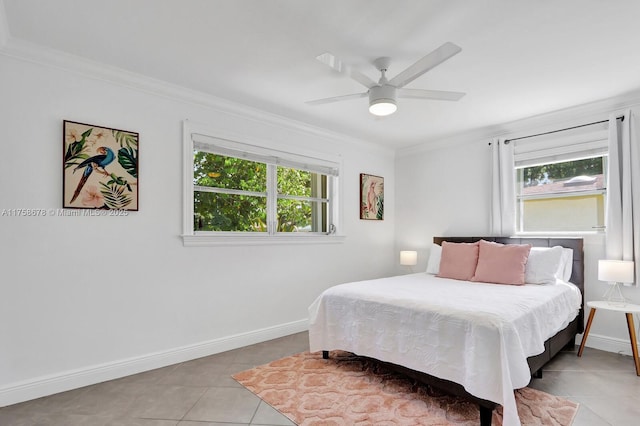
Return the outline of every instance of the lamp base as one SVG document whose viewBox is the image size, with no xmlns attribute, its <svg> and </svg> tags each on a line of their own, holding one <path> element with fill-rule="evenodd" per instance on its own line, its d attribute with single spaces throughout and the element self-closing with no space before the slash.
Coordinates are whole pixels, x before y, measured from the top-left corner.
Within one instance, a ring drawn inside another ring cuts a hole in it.
<svg viewBox="0 0 640 426">
<path fill-rule="evenodd" d="M 414 270 L 412 266 L 410 265 L 402 265 L 405 266 L 408 268 L 410 274 L 413 274 L 414 272 Z"/>
<path fill-rule="evenodd" d="M 616 283 L 611 284 L 609 289 L 605 293 L 603 296 L 606 300 L 608 302 L 613 305 L 619 306 L 623 306 L 627 304 L 627 299 L 623 296 L 619 282 L 614 282 Z"/>
</svg>

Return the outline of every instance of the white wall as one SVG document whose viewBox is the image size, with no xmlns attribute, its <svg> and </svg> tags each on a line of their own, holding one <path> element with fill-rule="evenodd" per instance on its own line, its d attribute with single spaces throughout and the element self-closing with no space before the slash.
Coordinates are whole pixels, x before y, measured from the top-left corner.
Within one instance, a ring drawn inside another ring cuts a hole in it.
<svg viewBox="0 0 640 426">
<path fill-rule="evenodd" d="M 398 152 L 396 156 L 396 200 L 397 206 L 396 249 L 412 249 L 418 251 L 418 264 L 415 271 L 425 271 L 433 236 L 474 236 L 489 235 L 489 217 L 491 181 L 490 167 L 491 159 L 489 143 L 492 138 L 485 136 L 492 131 L 486 130 L 438 142 L 433 149 L 426 145 Z M 587 346 L 610 351 L 631 354 L 625 316 L 620 313 L 598 312 L 587 341 Z M 583 107 L 574 111 L 562 111 L 555 120 L 553 114 L 503 126 L 496 134 L 520 136 L 608 118 L 606 113 L 586 113 Z M 605 257 L 603 234 L 584 236 L 585 274 L 585 301 L 600 300 L 609 285 L 597 280 L 597 260 Z M 634 303 L 640 303 L 640 287 L 625 287 L 622 292 Z M 590 105 L 588 111 L 602 110 L 613 111 L 608 106 L 617 102 L 608 100 L 604 105 Z M 540 121 L 550 122 L 541 128 Z"/>
<path fill-rule="evenodd" d="M 490 151 L 486 141 L 473 144 L 460 144 L 447 149 L 438 149 L 396 158 L 396 189 L 397 215 L 396 240 L 406 248 L 420 250 L 418 270 L 426 269 L 427 256 L 425 250 L 430 247 L 434 235 L 469 235 L 488 234 L 490 200 L 483 186 L 490 182 Z"/>
<path fill-rule="evenodd" d="M 225 112 L 205 104 L 155 94 L 51 66 L 29 62 L 0 54 L 0 133 L 3 149 L 0 159 L 0 209 L 50 209 L 62 206 L 62 123 L 64 119 L 140 132 L 140 210 L 125 217 L 20 217 L 0 216 L 0 406 L 71 388 L 306 329 L 307 307 L 323 289 L 341 282 L 391 275 L 395 267 L 394 238 L 394 153 L 366 143 L 311 130 L 279 119 Z M 185 119 L 223 130 L 343 157 L 344 244 L 255 246 L 184 247 L 180 238 L 182 218 L 182 123 Z M 385 221 L 359 221 L 359 176 L 362 172 L 386 177 Z M 69 63 L 65 67 L 82 70 L 81 64 Z"/>
</svg>

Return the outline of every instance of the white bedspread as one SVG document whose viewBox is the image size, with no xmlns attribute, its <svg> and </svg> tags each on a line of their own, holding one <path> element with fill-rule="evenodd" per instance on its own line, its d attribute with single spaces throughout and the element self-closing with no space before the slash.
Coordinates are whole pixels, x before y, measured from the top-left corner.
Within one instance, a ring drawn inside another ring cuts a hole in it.
<svg viewBox="0 0 640 426">
<path fill-rule="evenodd" d="M 544 341 L 566 326 L 577 316 L 581 303 L 580 291 L 572 284 L 559 282 L 555 285 L 533 285 L 515 286 L 451 280 L 421 273 L 338 285 L 327 290 L 309 307 L 310 325 L 310 351 L 340 349 L 400 365 L 461 384 L 470 394 L 501 404 L 504 409 L 503 425 L 520 425 L 513 390 L 527 386 L 530 380 L 530 373 L 526 358 L 544 352 Z"/>
</svg>

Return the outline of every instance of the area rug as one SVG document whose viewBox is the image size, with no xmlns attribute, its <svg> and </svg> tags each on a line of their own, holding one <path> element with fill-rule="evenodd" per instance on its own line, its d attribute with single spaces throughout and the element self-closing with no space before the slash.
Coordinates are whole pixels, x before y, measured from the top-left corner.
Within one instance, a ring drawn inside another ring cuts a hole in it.
<svg viewBox="0 0 640 426">
<path fill-rule="evenodd" d="M 328 360 L 322 359 L 321 353 L 302 353 L 281 359 L 234 375 L 234 379 L 298 425 L 330 426 L 359 425 L 462 425 L 477 426 L 479 422 L 479 410 L 477 406 L 461 398 L 445 394 L 394 371 L 377 361 L 334 350 Z M 534 389 L 526 388 L 516 391 L 517 406 L 522 425 L 566 426 L 571 425 L 578 409 L 578 404 Z M 493 425 L 502 425 L 501 406 L 493 412 Z"/>
</svg>

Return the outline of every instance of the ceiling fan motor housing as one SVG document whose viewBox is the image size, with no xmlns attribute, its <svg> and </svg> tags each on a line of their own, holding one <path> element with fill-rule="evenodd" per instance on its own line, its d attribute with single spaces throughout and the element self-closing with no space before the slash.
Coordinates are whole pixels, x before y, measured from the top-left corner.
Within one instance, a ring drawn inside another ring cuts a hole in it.
<svg viewBox="0 0 640 426">
<path fill-rule="evenodd" d="M 397 108 L 396 99 L 396 87 L 386 84 L 371 87 L 369 91 L 369 98 L 370 112 L 376 115 L 387 115 L 394 112 Z M 379 114 L 376 112 L 377 108 L 382 108 Z M 388 113 L 390 107 L 392 110 Z"/>
</svg>

